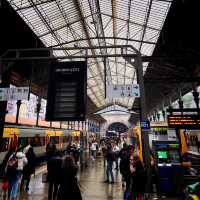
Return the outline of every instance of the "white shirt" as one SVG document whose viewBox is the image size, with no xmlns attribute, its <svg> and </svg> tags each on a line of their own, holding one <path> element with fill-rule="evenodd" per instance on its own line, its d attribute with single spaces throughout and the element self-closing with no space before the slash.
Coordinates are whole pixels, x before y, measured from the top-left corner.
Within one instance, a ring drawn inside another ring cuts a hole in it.
<svg viewBox="0 0 200 200">
<path fill-rule="evenodd" d="M 95 141 L 93 144 L 92 142 L 91 149 L 91 150 L 96 151 L 97 149 L 97 143 Z"/>
<path fill-rule="evenodd" d="M 120 149 L 117 145 L 113 147 L 113 152 L 119 152 L 120 150 Z"/>
</svg>

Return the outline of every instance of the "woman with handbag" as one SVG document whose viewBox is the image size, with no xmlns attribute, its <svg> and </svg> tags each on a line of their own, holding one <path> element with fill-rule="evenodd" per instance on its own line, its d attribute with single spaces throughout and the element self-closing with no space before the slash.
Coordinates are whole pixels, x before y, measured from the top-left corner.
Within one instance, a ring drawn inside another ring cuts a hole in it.
<svg viewBox="0 0 200 200">
<path fill-rule="evenodd" d="M 8 197 L 12 198 L 10 199 L 12 200 L 16 199 L 17 195 L 18 187 L 20 178 L 21 178 L 23 168 L 27 163 L 27 159 L 25 155 L 22 151 L 22 148 L 20 148 L 14 152 L 10 157 L 8 160 L 6 168 L 6 175 L 8 179 L 9 186 L 8 193 Z"/>
<path fill-rule="evenodd" d="M 59 188 L 57 200 L 64 200 L 69 199 L 78 200 L 82 200 L 82 198 L 78 182 L 77 177 L 76 177 L 78 169 L 76 165 L 72 156 L 66 156 L 63 161 L 62 175 L 60 178 L 60 186 Z"/>
</svg>

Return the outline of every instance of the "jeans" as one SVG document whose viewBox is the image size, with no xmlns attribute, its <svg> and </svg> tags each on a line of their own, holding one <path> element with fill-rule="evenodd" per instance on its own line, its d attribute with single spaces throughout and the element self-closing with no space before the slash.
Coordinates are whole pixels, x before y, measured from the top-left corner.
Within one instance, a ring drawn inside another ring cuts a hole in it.
<svg viewBox="0 0 200 200">
<path fill-rule="evenodd" d="M 113 172 L 112 171 L 113 161 L 107 161 L 107 171 L 106 169 L 107 177 L 108 182 L 109 180 L 109 173 L 111 177 L 111 181 L 114 182 Z"/>
<path fill-rule="evenodd" d="M 93 159 L 96 159 L 96 150 L 91 150 L 91 152 Z"/>
<path fill-rule="evenodd" d="M 16 172 L 16 176 L 15 176 L 10 179 L 9 180 L 9 186 L 10 184 L 9 191 L 9 196 L 12 198 L 16 198 L 17 196 L 19 182 L 22 172 L 21 170 L 17 170 Z"/>
</svg>

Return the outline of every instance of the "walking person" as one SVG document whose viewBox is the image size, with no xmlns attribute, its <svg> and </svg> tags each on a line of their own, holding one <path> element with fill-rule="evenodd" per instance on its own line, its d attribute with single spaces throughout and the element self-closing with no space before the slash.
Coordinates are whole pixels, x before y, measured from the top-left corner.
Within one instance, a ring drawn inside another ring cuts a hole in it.
<svg viewBox="0 0 200 200">
<path fill-rule="evenodd" d="M 91 145 L 91 151 L 92 159 L 95 160 L 96 160 L 96 156 L 97 148 L 98 145 L 96 141 L 93 141 Z"/>
<path fill-rule="evenodd" d="M 124 185 L 125 187 L 124 182 L 126 183 L 126 190 L 128 190 L 129 184 L 129 159 L 130 155 L 129 154 L 128 146 L 125 142 L 123 145 L 123 147 L 120 151 L 119 153 L 120 163 L 120 172 L 122 176 L 122 187 L 124 187 Z"/>
<path fill-rule="evenodd" d="M 111 177 L 111 181 L 110 183 L 113 184 L 114 183 L 113 170 L 112 172 L 113 164 L 113 160 L 114 154 L 112 150 L 111 144 L 107 144 L 107 151 L 105 156 L 106 158 L 107 163 L 107 167 L 106 171 L 107 179 L 105 182 L 105 183 L 109 183 L 109 177 L 110 175 Z"/>
<path fill-rule="evenodd" d="M 78 182 L 76 175 L 77 175 L 78 168 L 75 164 L 74 159 L 72 156 L 66 156 L 63 161 L 63 166 L 61 171 L 62 176 L 60 176 L 60 185 L 58 193 L 57 200 L 64 200 L 69 199 L 78 200 L 82 200 L 81 192 L 79 187 Z"/>
<path fill-rule="evenodd" d="M 15 148 L 11 147 L 8 151 L 4 158 L 4 159 L 1 165 L 1 175 L 3 178 L 2 191 L 3 189 L 3 200 L 6 200 L 7 195 L 9 187 L 8 179 L 8 175 L 9 175 L 7 171 L 7 163 L 12 154 L 15 152 Z"/>
<path fill-rule="evenodd" d="M 22 173 L 24 167 L 27 163 L 28 162 L 26 157 L 24 153 L 22 152 L 22 148 L 20 147 L 17 151 L 13 152 L 13 153 L 8 160 L 6 168 L 6 172 L 8 179 L 9 186 L 8 193 L 8 197 L 12 200 L 16 199 L 17 195 L 18 187 L 19 183 Z"/>
<path fill-rule="evenodd" d="M 22 173 L 23 174 L 20 187 L 20 191 L 22 191 L 24 186 L 24 182 L 26 179 L 25 191 L 28 192 L 29 190 L 29 186 L 31 175 L 35 173 L 36 160 L 36 156 L 34 152 L 33 147 L 31 145 L 27 145 L 29 146 L 25 147 L 24 152 L 28 161 L 27 165 L 25 165 L 25 166 Z"/>
<path fill-rule="evenodd" d="M 56 200 L 58 192 L 58 190 L 60 183 L 60 176 L 62 176 L 61 173 L 62 164 L 62 160 L 61 156 L 57 153 L 55 149 L 54 150 L 53 152 L 52 150 L 50 155 L 49 153 L 49 159 L 47 163 L 47 171 L 48 171 L 47 175 L 47 179 L 49 183 L 48 192 L 48 200 Z"/>
<path fill-rule="evenodd" d="M 119 158 L 119 153 L 120 149 L 117 144 L 117 142 L 115 142 L 113 146 L 113 151 L 115 159 L 115 163 L 116 163 L 115 169 L 118 170 L 119 168 L 118 162 Z"/>
</svg>

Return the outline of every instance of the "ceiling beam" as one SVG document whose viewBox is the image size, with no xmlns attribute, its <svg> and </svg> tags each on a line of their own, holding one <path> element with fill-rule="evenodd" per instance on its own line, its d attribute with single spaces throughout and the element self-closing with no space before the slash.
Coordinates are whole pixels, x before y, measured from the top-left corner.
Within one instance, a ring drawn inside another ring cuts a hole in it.
<svg viewBox="0 0 200 200">
<path fill-rule="evenodd" d="M 111 5 L 112 3 L 112 12 L 113 26 L 113 30 L 114 44 L 115 45 L 117 44 L 116 39 L 115 39 L 117 35 L 116 33 L 117 29 L 117 25 L 116 18 L 117 14 L 116 11 L 116 7 L 117 5 L 116 0 L 112 0 Z M 117 67 L 118 69 L 117 61 L 117 57 L 115 57 L 116 66 L 115 64 L 116 72 L 116 74 L 118 74 L 118 70 Z M 115 53 L 116 55 L 117 51 L 115 48 Z M 117 85 L 118 83 L 118 76 L 117 78 Z"/>
</svg>

